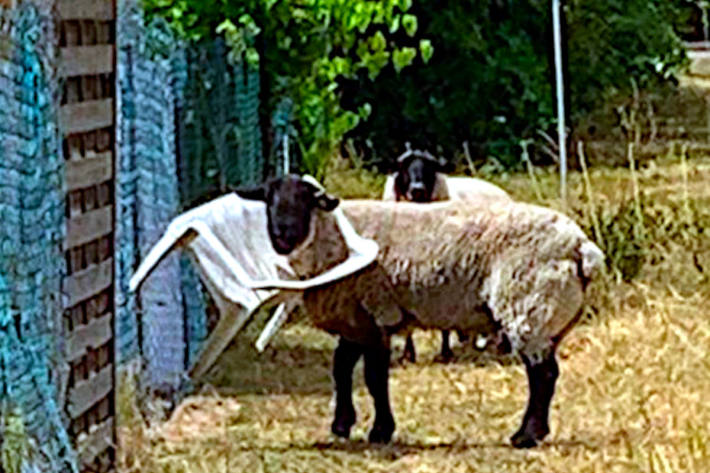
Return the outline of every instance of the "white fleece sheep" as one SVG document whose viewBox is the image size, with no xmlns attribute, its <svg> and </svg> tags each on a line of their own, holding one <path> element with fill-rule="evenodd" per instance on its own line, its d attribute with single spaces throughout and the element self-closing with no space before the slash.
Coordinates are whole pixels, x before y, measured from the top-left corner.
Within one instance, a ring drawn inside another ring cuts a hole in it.
<svg viewBox="0 0 710 473">
<path fill-rule="evenodd" d="M 374 201 L 343 201 L 340 206 L 360 235 L 376 240 L 381 249 L 378 258 L 379 268 L 351 278 L 371 278 L 380 270 L 386 275 L 386 285 L 382 292 L 391 292 L 395 300 L 390 307 L 400 307 L 415 318 L 408 323 L 424 328 L 457 329 L 465 331 L 484 331 L 498 324 L 514 351 L 536 359 L 545 355 L 555 337 L 573 321 L 582 304 L 583 287 L 603 260 L 602 254 L 573 221 L 559 212 L 528 204 L 512 202 L 492 202 L 482 203 L 453 201 L 431 204 L 397 203 Z M 316 211 L 309 240 L 288 257 L 299 276 L 311 276 L 340 261 L 348 253 L 333 248 L 343 244 L 332 233 L 335 229 L 328 213 Z M 352 324 L 354 314 L 343 314 L 352 305 L 339 302 L 354 295 L 339 286 L 348 284 L 340 282 L 307 291 L 305 301 L 308 312 L 316 315 L 322 326 L 327 319 Z M 396 326 L 403 320 L 387 309 L 380 315 L 384 326 Z M 382 276 L 377 276 L 377 284 L 360 282 L 369 290 L 384 283 Z M 337 258 L 326 262 L 323 255 Z M 384 306 L 375 309 L 382 313 Z"/>
<path fill-rule="evenodd" d="M 375 262 L 360 271 L 326 285 L 308 288 L 303 294 L 304 305 L 316 326 L 340 336 L 333 363 L 336 398 L 335 416 L 331 429 L 336 435 L 348 437 L 357 416 L 352 403 L 352 371 L 359 357 L 365 357 L 365 381 L 375 403 L 375 420 L 368 439 L 373 442 L 389 442 L 395 427 L 388 395 L 389 335 L 413 326 L 494 334 L 501 343 L 520 355 L 526 367 L 530 397 L 520 429 L 510 438 L 514 447 L 533 447 L 549 433 L 549 409 L 559 371 L 555 357 L 555 348 L 580 315 L 586 286 L 603 263 L 603 253 L 571 219 L 556 211 L 528 204 L 502 201 L 452 201 L 424 204 L 373 201 L 343 201 L 340 207 L 360 236 L 375 240 L 380 248 Z M 340 264 L 349 254 L 332 212 L 338 203 L 313 182 L 294 176 L 275 179 L 256 188 L 239 191 L 241 196 L 267 202 L 269 236 L 276 252 L 287 255 L 292 267 L 301 278 L 310 278 Z"/>
<path fill-rule="evenodd" d="M 433 202 L 437 201 L 454 200 L 493 199 L 512 200 L 509 194 L 504 190 L 496 185 L 482 179 L 467 177 L 455 177 L 449 176 L 443 173 L 436 173 L 436 179 L 431 201 Z M 396 175 L 387 175 L 383 191 L 382 200 L 386 201 L 405 200 L 405 198 L 397 199 L 397 193 L 395 187 L 395 183 Z"/>
</svg>

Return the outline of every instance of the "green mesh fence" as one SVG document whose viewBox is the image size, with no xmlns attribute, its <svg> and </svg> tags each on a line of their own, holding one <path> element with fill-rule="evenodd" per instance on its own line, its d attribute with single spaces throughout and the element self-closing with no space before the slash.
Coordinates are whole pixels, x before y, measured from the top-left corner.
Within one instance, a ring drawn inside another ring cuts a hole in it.
<svg viewBox="0 0 710 473">
<path fill-rule="evenodd" d="M 187 61 L 187 72 L 183 98 L 178 111 L 178 132 L 179 136 L 178 159 L 182 208 L 186 209 L 223 193 L 230 187 L 261 182 L 264 177 L 265 164 L 259 115 L 260 80 L 257 66 L 241 62 L 236 64 L 228 60 L 228 51 L 223 41 L 217 40 L 188 45 L 186 49 Z M 207 337 L 207 323 L 204 310 L 204 290 L 194 282 L 199 280 L 196 272 L 183 272 L 183 289 L 188 339 L 188 362 L 194 361 L 203 340 Z M 191 270 L 188 260 L 183 257 L 183 267 Z"/>
<path fill-rule="evenodd" d="M 182 210 L 224 191 L 228 186 L 261 181 L 264 167 L 259 124 L 259 86 L 258 69 L 241 64 L 228 64 L 226 47 L 221 41 L 188 45 L 176 39 L 164 21 L 157 19 L 147 24 L 136 0 L 120 2 L 117 26 L 118 56 L 119 127 L 118 142 L 120 149 L 116 193 L 118 215 L 116 233 L 116 292 L 118 352 L 121 363 L 140 355 L 143 361 L 144 379 L 150 387 L 175 392 L 186 386 L 184 374 L 207 336 L 204 291 L 197 275 L 186 256 L 172 255 L 165 259 L 146 280 L 137 296 L 128 293 L 128 282 L 136 266 L 162 234 L 170 220 Z"/>
<path fill-rule="evenodd" d="M 0 429 L 2 444 L 2 467 L 9 472 L 45 471 L 50 472 L 76 471 L 76 462 L 65 427 L 64 400 L 58 395 L 64 391 L 67 370 L 58 354 L 63 353 L 60 319 L 62 315 L 61 284 L 65 270 L 62 250 L 64 216 L 63 163 L 57 126 L 58 82 L 55 76 L 56 68 L 53 23 L 50 13 L 51 2 L 42 2 L 40 8 L 25 2 L 11 12 L 0 8 L 0 162 L 0 311 Z"/>
<path fill-rule="evenodd" d="M 231 64 L 227 59 L 227 49 L 222 40 L 192 44 L 188 49 L 188 72 L 184 104 L 180 114 L 180 159 L 181 187 L 183 200 L 187 206 L 226 191 L 230 186 L 257 183 L 263 180 L 264 164 L 259 116 L 259 76 L 257 67 L 245 63 Z"/>
<path fill-rule="evenodd" d="M 187 45 L 186 49 L 187 67 L 182 100 L 179 104 L 177 132 L 179 136 L 178 159 L 182 208 L 186 209 L 223 193 L 230 187 L 261 182 L 264 177 L 265 165 L 259 114 L 259 103 L 260 85 L 258 68 L 245 62 L 235 64 L 228 60 L 228 51 L 222 39 Z M 187 354 L 188 364 L 194 361 L 203 340 L 207 337 L 207 321 L 205 315 L 204 290 L 198 284 L 199 278 L 189 265 L 187 258 L 183 257 L 183 298 L 186 316 Z"/>
</svg>

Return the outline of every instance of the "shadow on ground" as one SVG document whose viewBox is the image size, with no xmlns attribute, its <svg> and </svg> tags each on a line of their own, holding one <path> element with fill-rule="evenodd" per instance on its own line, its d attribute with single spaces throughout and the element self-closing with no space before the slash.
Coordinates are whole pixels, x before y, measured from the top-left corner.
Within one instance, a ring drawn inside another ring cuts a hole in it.
<svg viewBox="0 0 710 473">
<path fill-rule="evenodd" d="M 281 453 L 298 451 L 305 452 L 339 452 L 351 454 L 362 454 L 388 461 L 395 461 L 405 456 L 421 454 L 425 452 L 438 452 L 448 454 L 465 454 L 476 450 L 480 451 L 523 452 L 512 447 L 508 441 L 491 441 L 477 442 L 473 440 L 457 440 L 450 442 L 429 443 L 410 438 L 398 439 L 396 438 L 387 445 L 372 444 L 364 439 L 348 440 L 339 439 L 326 442 L 304 443 L 296 442 L 292 443 L 261 445 L 246 445 L 236 448 L 254 451 Z M 623 429 L 605 436 L 588 432 L 580 432 L 572 439 L 563 439 L 553 438 L 540 444 L 534 451 L 546 451 L 553 450 L 565 452 L 581 449 L 588 451 L 602 451 L 612 446 L 632 443 L 634 438 L 640 438 L 644 436 L 644 431 L 629 431 Z M 660 445 L 669 443 L 668 438 L 656 440 L 655 444 Z"/>
<path fill-rule="evenodd" d="M 274 348 L 267 348 L 264 353 L 259 353 L 251 346 L 238 339 L 226 351 L 202 381 L 212 386 L 222 393 L 231 395 L 244 394 L 327 394 L 332 392 L 331 369 L 332 349 L 325 347 L 315 347 L 306 345 L 296 346 L 278 346 Z"/>
<path fill-rule="evenodd" d="M 239 334 L 216 364 L 200 382 L 211 386 L 224 395 L 255 394 L 331 394 L 333 387 L 331 374 L 333 352 L 336 345 L 336 338 L 303 323 L 298 323 L 284 329 L 274 339 L 272 344 L 261 354 L 253 346 L 253 334 Z M 392 371 L 403 369 L 410 370 L 442 363 L 437 360 L 440 336 L 436 331 L 416 333 L 417 353 L 417 363 L 401 361 L 402 349 L 394 344 L 391 366 Z M 471 346 L 454 346 L 455 357 L 448 364 L 465 365 L 478 368 L 496 365 L 510 365 L 518 363 L 517 358 L 510 356 L 498 356 L 491 352 L 477 350 Z M 362 382 L 361 366 L 355 369 L 355 386 Z"/>
</svg>

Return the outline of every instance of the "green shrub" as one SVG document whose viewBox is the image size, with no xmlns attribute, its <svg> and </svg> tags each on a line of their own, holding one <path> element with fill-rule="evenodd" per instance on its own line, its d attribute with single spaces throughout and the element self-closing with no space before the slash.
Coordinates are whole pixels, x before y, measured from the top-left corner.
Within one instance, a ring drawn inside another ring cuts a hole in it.
<svg viewBox="0 0 710 473">
<path fill-rule="evenodd" d="M 603 250 L 606 256 L 606 262 L 608 269 L 620 279 L 629 282 L 638 276 L 645 260 L 647 251 L 645 228 L 637 213 L 635 202 L 631 200 L 612 205 L 608 203 L 596 205 L 585 213 L 579 212 L 582 216 L 582 226 L 588 235 L 593 235 L 599 245 Z M 599 222 L 599 234 L 595 236 L 593 217 Z"/>
<path fill-rule="evenodd" d="M 414 47 L 402 47 L 389 32 L 403 31 L 404 37 L 413 37 L 417 30 L 418 21 L 409 11 L 413 0 L 389 0 L 385 2 L 365 0 L 250 0 L 244 1 L 200 0 L 143 0 L 148 13 L 166 18 L 183 38 L 194 41 L 223 37 L 232 50 L 231 59 L 259 65 L 262 85 L 262 123 L 269 123 L 272 113 L 284 99 L 292 100 L 293 106 L 292 115 L 295 122 L 295 138 L 302 170 L 322 179 L 329 158 L 334 155 L 344 134 L 369 115 L 371 109 L 365 104 L 353 110 L 345 110 L 340 103 L 338 80 L 359 75 L 373 81 L 387 64 L 399 72 L 417 57 L 428 58 L 432 53 L 430 44 L 420 37 Z"/>
<path fill-rule="evenodd" d="M 431 39 L 435 53 L 427 65 L 418 60 L 402 72 L 386 66 L 375 82 L 360 81 L 346 89 L 343 101 L 354 109 L 367 103 L 372 105 L 372 115 L 348 135 L 359 142 L 361 151 L 372 152 L 372 162 L 388 168 L 407 140 L 450 157 L 462 152 L 464 142 L 468 140 L 474 160 L 485 161 L 491 154 L 508 167 L 519 164 L 520 153 L 518 144 L 522 138 L 540 141 L 539 130 L 554 134 L 556 117 L 550 4 L 549 0 L 465 0 L 457 2 L 415 2 L 412 10 L 419 20 L 421 34 Z M 674 27 L 682 23 L 685 15 L 680 3 L 663 0 L 572 0 L 566 3 L 567 99 L 573 126 L 590 111 L 615 96 L 628 94 L 634 85 L 645 89 L 670 79 L 684 64 L 684 52 Z M 539 160 L 541 147 L 533 148 Z"/>
</svg>

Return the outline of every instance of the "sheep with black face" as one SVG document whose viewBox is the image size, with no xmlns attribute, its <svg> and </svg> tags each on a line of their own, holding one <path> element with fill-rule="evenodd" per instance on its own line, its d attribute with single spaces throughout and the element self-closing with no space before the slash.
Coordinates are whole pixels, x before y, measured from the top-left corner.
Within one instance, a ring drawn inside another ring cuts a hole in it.
<svg viewBox="0 0 710 473">
<path fill-rule="evenodd" d="M 444 172 L 445 163 L 424 150 L 409 150 L 397 158 L 397 168 L 396 172 L 388 176 L 383 191 L 383 200 L 407 201 L 423 203 L 454 199 L 469 200 L 491 199 L 500 200 L 512 200 L 506 191 L 495 185 L 482 179 L 467 177 L 455 177 L 447 176 Z"/>
<path fill-rule="evenodd" d="M 315 325 L 341 337 L 334 355 L 333 373 L 336 393 L 336 406 L 332 432 L 347 438 L 356 418 L 351 396 L 353 368 L 360 356 L 365 356 L 365 381 L 375 403 L 375 421 L 369 436 L 371 442 L 389 442 L 395 427 L 389 403 L 388 380 L 391 335 L 414 326 L 431 329 L 462 330 L 489 334 L 522 358 L 526 368 L 529 385 L 529 401 L 520 429 L 510 438 L 515 447 L 533 447 L 549 433 L 548 415 L 558 373 L 555 349 L 580 315 L 586 286 L 603 262 L 603 254 L 568 217 L 549 209 L 517 202 L 475 203 L 454 201 L 427 204 L 397 203 L 378 201 L 344 201 L 339 205 L 360 235 L 376 240 L 380 248 L 377 260 L 365 269 L 336 282 L 303 291 L 304 304 Z M 242 198 L 263 200 L 269 210 L 269 235 L 276 251 L 287 256 L 298 275 L 308 278 L 347 259 L 347 249 L 331 212 L 339 201 L 326 195 L 321 189 L 295 175 L 274 179 L 259 187 L 237 191 Z"/>
<path fill-rule="evenodd" d="M 436 159 L 430 152 L 418 150 L 412 150 L 407 142 L 407 151 L 397 158 L 397 171 L 386 179 L 382 200 L 391 201 L 406 201 L 424 203 L 454 199 L 479 201 L 489 199 L 511 201 L 510 197 L 504 190 L 493 184 L 481 179 L 465 177 L 451 177 L 444 174 L 445 161 Z M 449 343 L 449 331 L 445 330 L 442 333 L 442 346 L 438 359 L 447 362 L 454 356 Z M 407 334 L 402 358 L 412 362 L 416 362 L 416 353 L 411 333 Z M 468 335 L 458 331 L 458 339 L 463 342 L 468 339 Z"/>
</svg>

